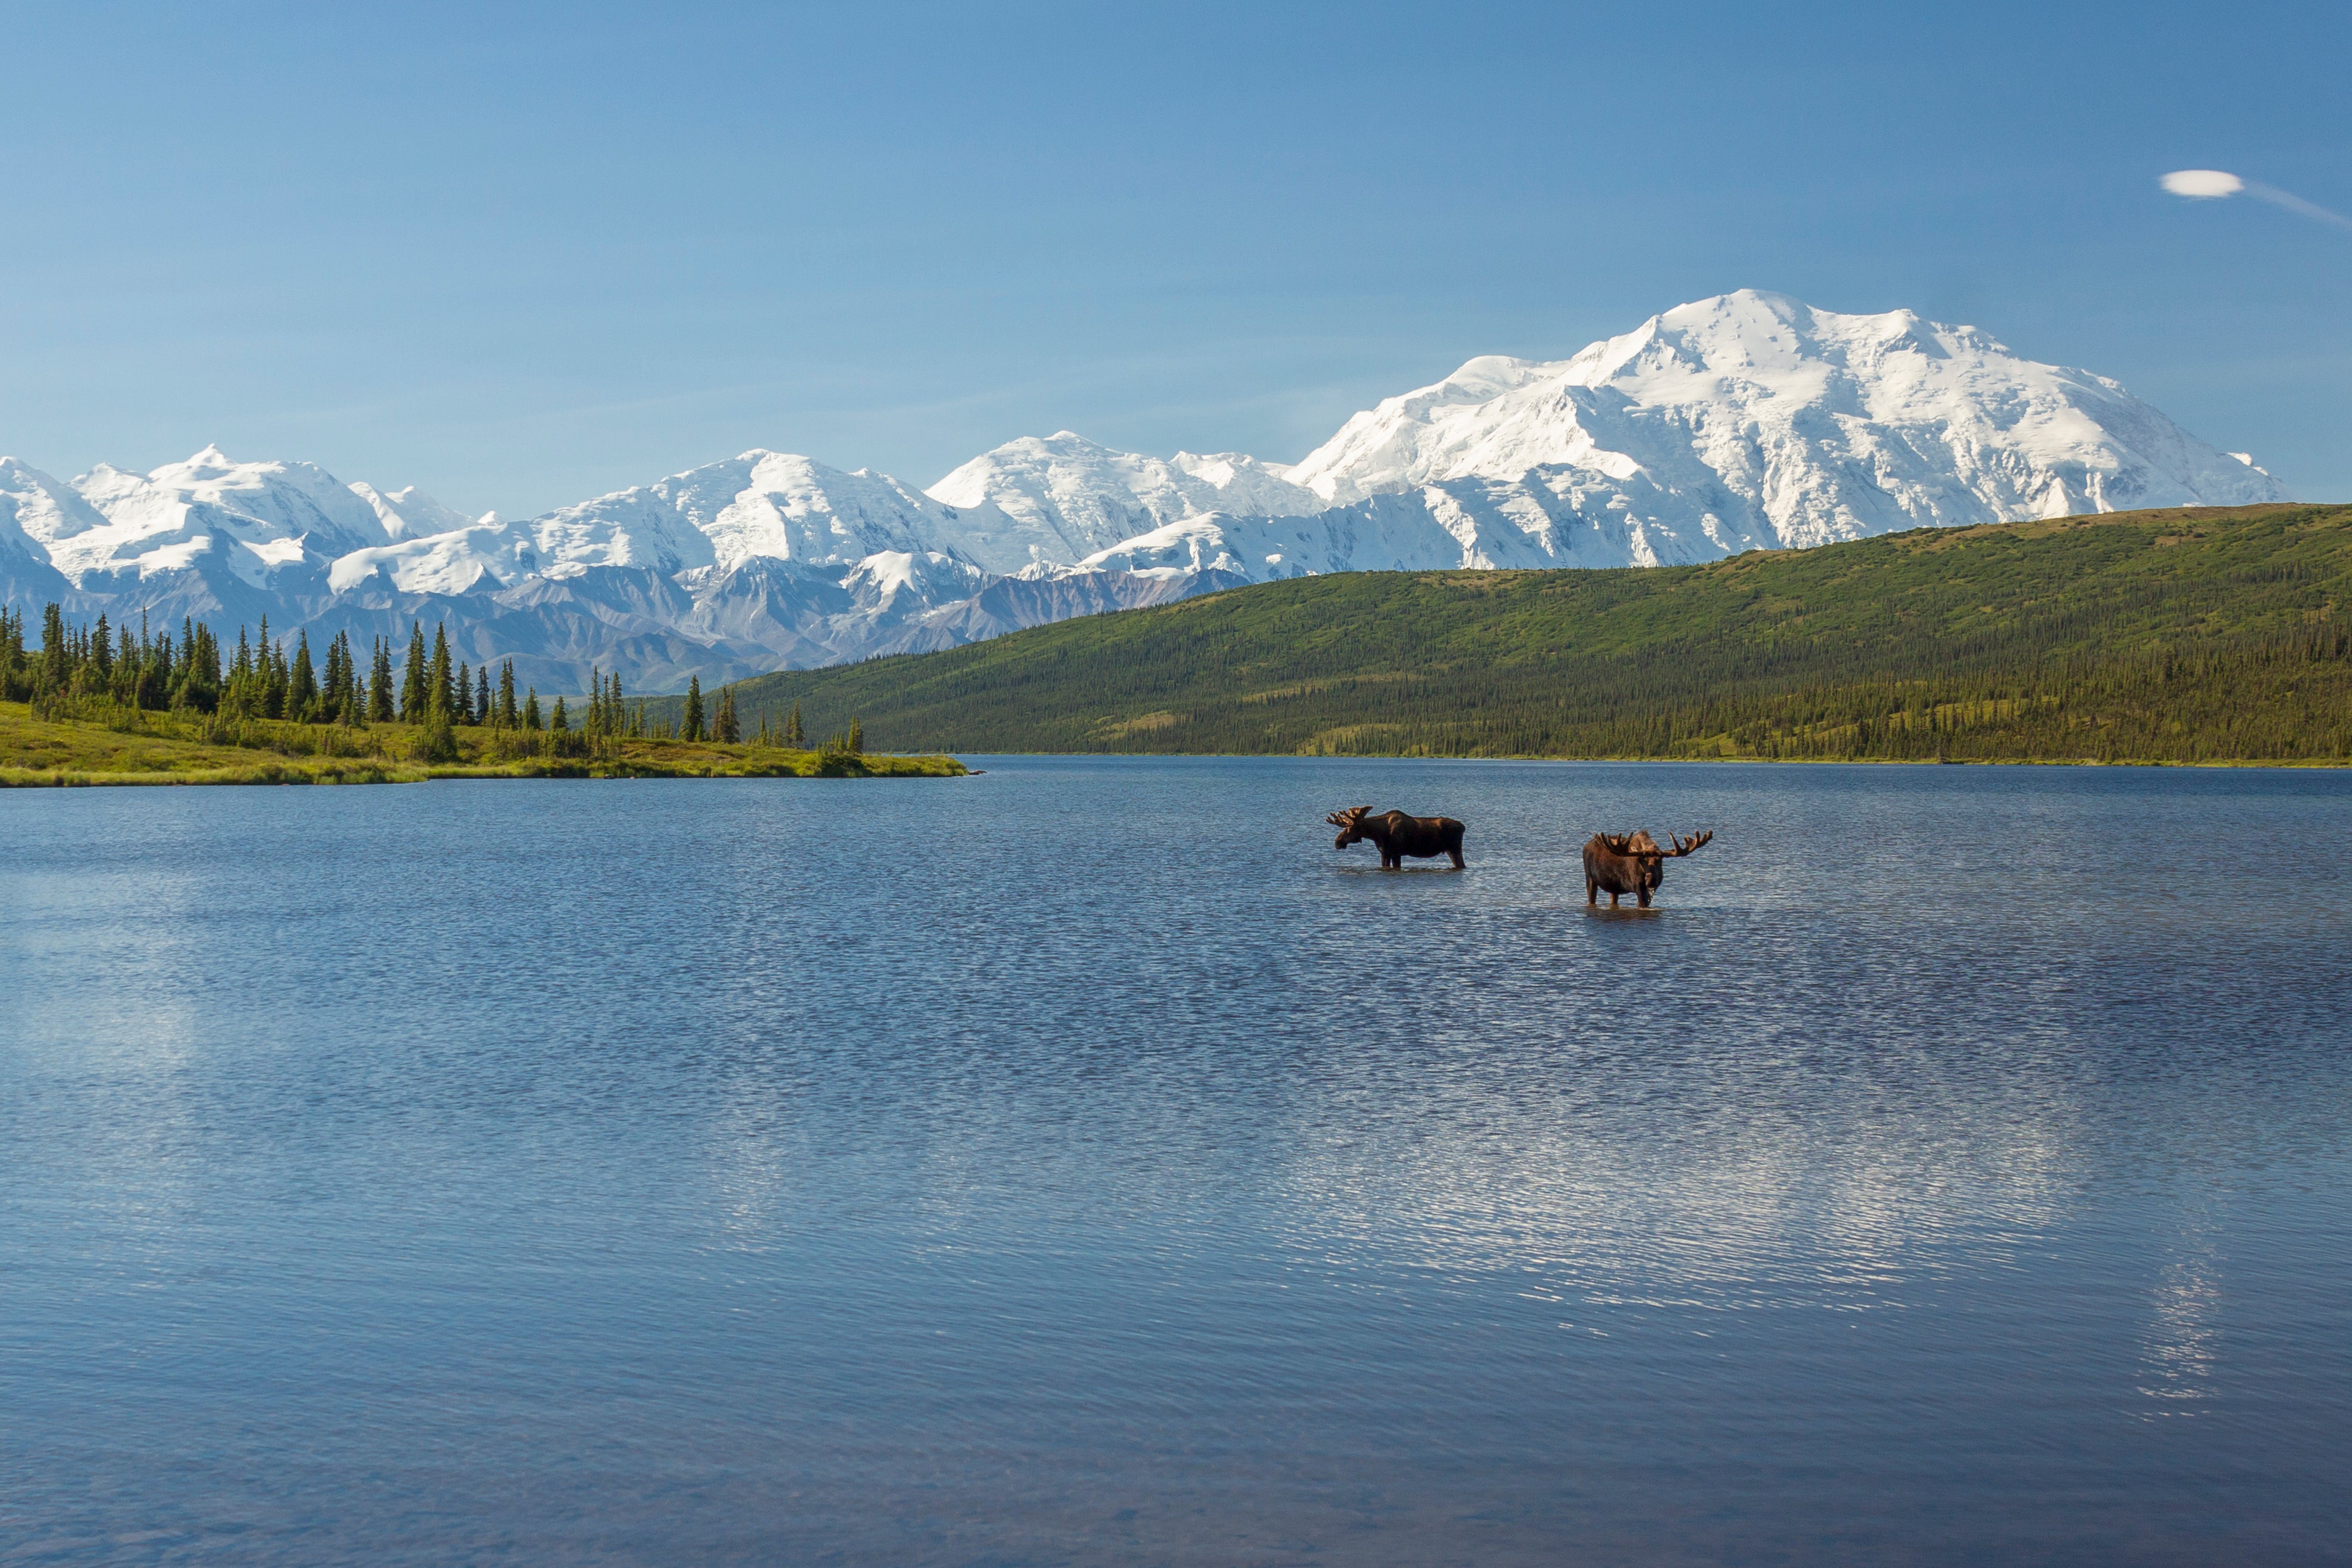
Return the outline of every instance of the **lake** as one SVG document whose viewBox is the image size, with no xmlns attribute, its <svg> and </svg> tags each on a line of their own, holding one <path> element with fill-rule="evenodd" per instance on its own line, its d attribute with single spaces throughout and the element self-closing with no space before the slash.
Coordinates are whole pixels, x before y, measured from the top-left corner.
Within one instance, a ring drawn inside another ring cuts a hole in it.
<svg viewBox="0 0 2352 1568">
<path fill-rule="evenodd" d="M 1267 759 L 982 759 L 971 780 L 494 783 L 374 788 L 14 791 L 0 807 L 0 1561 L 37 1563 L 1620 1563 L 2352 1561 L 2352 774 L 2320 772 L 1564 764 Z M 1575 855 L 1591 829 L 1717 830 L 1668 872 L 1657 910 L 1588 912 Z M 1335 852 L 1325 814 L 1357 803 L 1465 818 L 1469 869 L 1380 873 L 1370 845 Z"/>
</svg>

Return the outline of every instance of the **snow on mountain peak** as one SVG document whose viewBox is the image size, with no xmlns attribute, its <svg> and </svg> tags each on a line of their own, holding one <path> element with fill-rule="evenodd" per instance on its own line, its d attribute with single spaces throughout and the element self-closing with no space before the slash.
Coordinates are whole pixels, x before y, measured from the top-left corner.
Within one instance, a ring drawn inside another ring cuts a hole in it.
<svg viewBox="0 0 2352 1568">
<path fill-rule="evenodd" d="M 1781 294 L 1746 289 L 1685 304 L 1556 363 L 1480 358 L 1442 382 L 1359 413 L 1289 476 L 1339 503 L 1466 478 L 1517 481 L 1539 470 L 1570 470 L 1632 506 L 1654 490 L 1681 531 L 1807 546 L 1898 528 L 2134 507 L 2284 499 L 2276 484 L 2199 442 L 2106 378 L 2022 359 L 1976 328 L 1938 325 L 1906 310 L 1856 316 L 1817 310 Z"/>
<path fill-rule="evenodd" d="M 413 485 L 397 490 L 383 492 L 363 482 L 354 482 L 346 487 L 371 508 L 387 536 L 394 540 L 439 533 L 493 521 L 494 513 L 477 520 L 446 506 Z"/>
<path fill-rule="evenodd" d="M 478 615 L 470 647 L 536 637 L 549 671 L 602 661 L 641 684 L 944 646 L 1074 614 L 1154 602 L 1240 581 L 1353 570 L 1664 564 L 1906 529 L 2137 507 L 2284 500 L 2284 489 L 2246 455 L 2217 452 L 2104 376 L 2025 360 L 1986 333 L 1900 311 L 1841 315 L 1769 291 L 1740 290 L 1678 306 L 1559 361 L 1478 355 L 1434 384 L 1380 401 L 1294 467 L 1232 452 L 1143 457 L 1066 431 L 1004 442 L 919 491 L 888 475 L 761 448 L 524 520 L 469 517 L 418 491 L 344 483 L 307 462 L 238 462 L 215 445 L 143 475 L 100 465 L 68 483 L 0 458 L 0 592 L 31 606 L 74 588 L 126 614 L 149 606 L 269 613 L 274 625 L 401 613 L 395 595 L 440 595 L 435 615 Z"/>
<path fill-rule="evenodd" d="M 1160 458 L 1118 451 L 1064 429 L 1048 437 L 1023 437 L 1005 443 L 960 466 L 925 492 L 934 500 L 958 509 L 992 507 L 1010 521 L 1015 541 L 1028 554 L 1026 564 L 1067 565 L 1128 538 L 1187 517 L 1219 510 L 1261 515 L 1290 515 L 1321 509 L 1321 499 L 1288 480 L 1286 469 L 1238 453 Z"/>
</svg>

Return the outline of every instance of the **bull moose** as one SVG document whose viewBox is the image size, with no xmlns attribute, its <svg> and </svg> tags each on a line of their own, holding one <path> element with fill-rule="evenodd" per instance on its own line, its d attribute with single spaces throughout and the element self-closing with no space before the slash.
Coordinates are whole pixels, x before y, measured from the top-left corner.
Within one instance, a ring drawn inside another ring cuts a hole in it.
<svg viewBox="0 0 2352 1568">
<path fill-rule="evenodd" d="M 1465 828 L 1463 822 L 1447 817 L 1416 817 L 1393 810 L 1373 816 L 1369 805 L 1357 805 L 1330 815 L 1326 821 L 1340 829 L 1334 841 L 1335 848 L 1343 848 L 1367 838 L 1378 847 L 1383 869 L 1400 868 L 1403 858 L 1449 857 L 1454 869 L 1465 868 L 1462 848 Z"/>
<path fill-rule="evenodd" d="M 1612 909 L 1618 907 L 1621 895 L 1632 892 L 1637 899 L 1639 907 L 1647 909 L 1663 880 L 1664 859 L 1685 856 L 1712 840 L 1712 831 L 1700 833 L 1686 841 L 1669 834 L 1675 847 L 1670 851 L 1662 849 L 1644 829 L 1627 835 L 1595 834 L 1583 847 L 1582 858 L 1589 905 L 1596 905 L 1599 891 L 1609 891 Z"/>
</svg>

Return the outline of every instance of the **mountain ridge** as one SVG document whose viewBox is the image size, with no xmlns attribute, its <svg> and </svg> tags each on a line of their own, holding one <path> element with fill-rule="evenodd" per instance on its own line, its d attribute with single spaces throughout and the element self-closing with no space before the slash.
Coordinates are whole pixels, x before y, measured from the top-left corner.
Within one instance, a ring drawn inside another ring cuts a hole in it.
<svg viewBox="0 0 2352 1568">
<path fill-rule="evenodd" d="M 2143 506 L 2277 502 L 2286 490 L 2248 458 L 2217 451 L 2103 376 L 2021 359 L 1989 334 L 1897 311 L 1859 317 L 1819 310 L 1782 295 L 1743 290 L 1677 307 L 1558 362 L 1478 355 L 1444 378 L 1362 410 L 1295 466 L 1230 453 L 1156 458 L 1104 447 L 1069 430 L 1003 442 L 921 489 L 888 475 L 761 448 L 527 518 L 471 517 L 417 490 L 345 482 L 308 462 L 236 462 L 215 446 L 141 476 L 102 465 L 69 482 L 0 458 L 0 584 L 13 604 L 56 595 L 80 611 L 269 617 L 278 628 L 352 628 L 427 610 L 464 626 L 467 643 L 554 689 L 580 689 L 591 668 L 618 668 L 638 686 L 968 641 L 1014 627 L 1254 582 L 1347 571 L 1677 564 L 1897 531 Z M 626 592 L 639 608 L 613 620 L 610 592 L 525 591 L 595 573 L 650 574 Z"/>
<path fill-rule="evenodd" d="M 1341 574 L 1258 584 L 1158 609 L 1049 626 L 932 656 L 761 676 L 733 688 L 745 724 L 799 710 L 811 733 L 830 733 L 857 718 L 877 749 L 951 752 L 1600 757 L 2352 762 L 2352 506 L 2174 509 L 1911 531 L 1661 569 Z M 675 698 L 648 705 L 656 721 L 677 718 Z"/>
</svg>

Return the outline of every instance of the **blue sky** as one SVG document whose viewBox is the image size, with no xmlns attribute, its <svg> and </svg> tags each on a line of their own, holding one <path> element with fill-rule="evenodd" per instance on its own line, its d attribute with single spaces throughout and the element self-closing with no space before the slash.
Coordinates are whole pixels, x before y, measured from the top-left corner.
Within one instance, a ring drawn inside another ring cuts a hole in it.
<svg viewBox="0 0 2352 1568">
<path fill-rule="evenodd" d="M 1139 451 L 1237 449 L 1296 460 L 1356 409 L 1487 352 L 1557 357 L 1682 300 L 1751 285 L 1845 311 L 1906 307 L 1986 328 L 2024 354 L 2110 374 L 2220 447 L 2251 451 L 2304 497 L 2352 500 L 2352 235 L 2249 199 L 2188 204 L 2157 188 L 2167 169 L 2217 166 L 2352 211 L 2352 9 L 2315 5 L 1004 5 L 350 7 L 0 4 L 0 450 L 67 476 L 101 460 L 146 468 L 216 440 L 236 455 L 309 458 L 347 479 L 422 486 L 454 506 L 522 515 L 762 445 L 926 483 L 997 441 L 1065 427 Z"/>
</svg>

